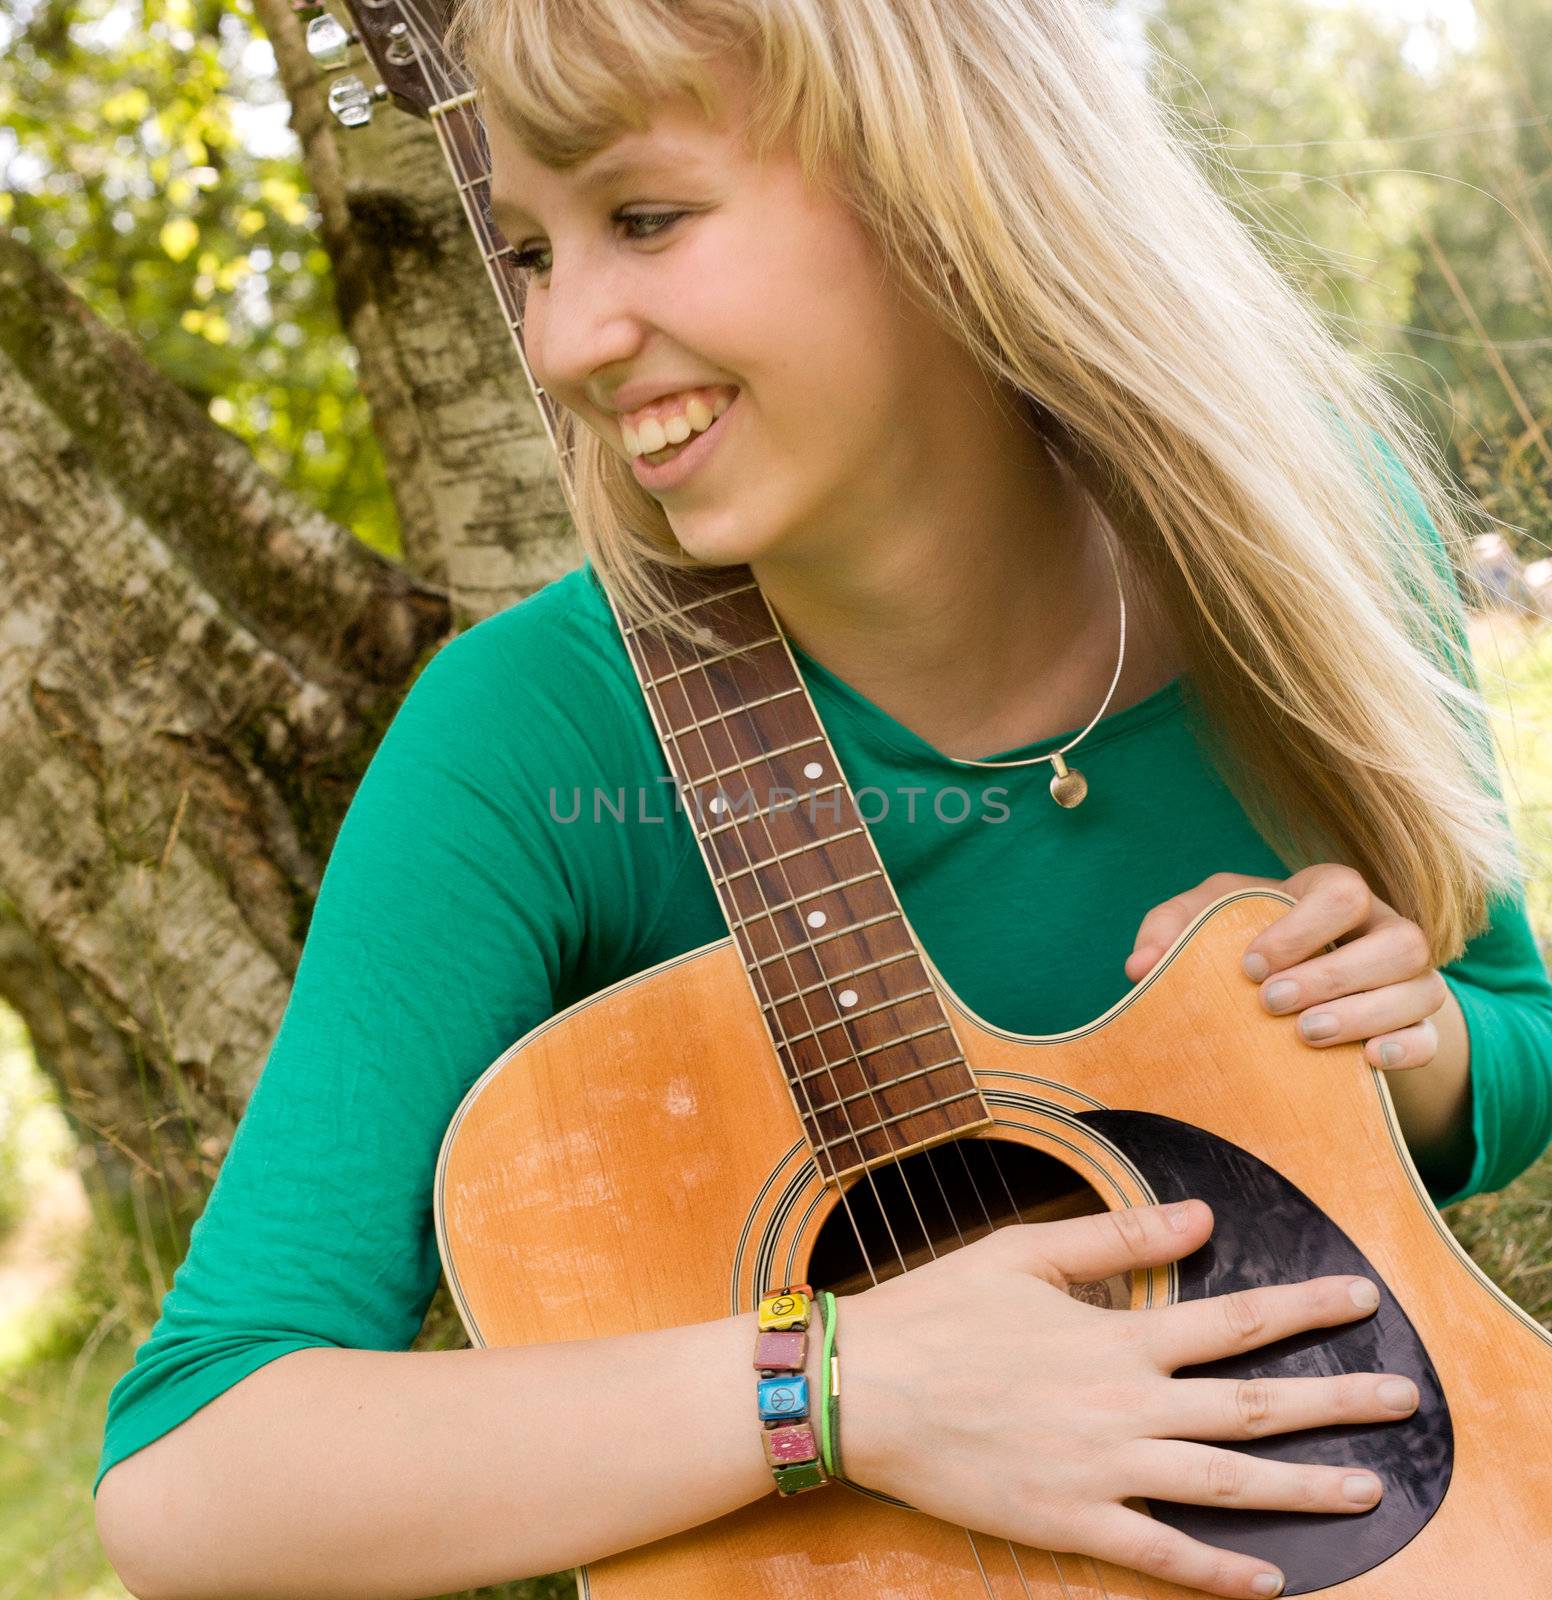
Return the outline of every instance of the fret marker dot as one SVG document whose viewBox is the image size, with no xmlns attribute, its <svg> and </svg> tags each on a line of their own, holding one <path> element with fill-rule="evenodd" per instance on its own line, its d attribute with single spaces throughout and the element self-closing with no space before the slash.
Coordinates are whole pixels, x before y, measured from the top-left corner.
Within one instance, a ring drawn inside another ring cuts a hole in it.
<svg viewBox="0 0 1552 1600">
<path fill-rule="evenodd" d="M 813 911 L 808 914 L 806 919 L 808 926 L 816 928 L 823 926 L 827 920 L 827 915 L 822 911 Z"/>
<path fill-rule="evenodd" d="M 719 795 L 712 798 L 709 803 L 709 809 L 714 813 L 718 814 L 727 809 L 727 802 L 724 797 Z"/>
<path fill-rule="evenodd" d="M 809 762 L 804 766 L 803 771 L 805 778 L 814 779 L 820 777 L 823 773 L 823 766 L 817 762 Z"/>
<path fill-rule="evenodd" d="M 845 1007 L 855 1006 L 859 998 L 857 992 L 851 989 L 845 989 L 839 993 L 838 998 L 840 1004 Z"/>
</svg>

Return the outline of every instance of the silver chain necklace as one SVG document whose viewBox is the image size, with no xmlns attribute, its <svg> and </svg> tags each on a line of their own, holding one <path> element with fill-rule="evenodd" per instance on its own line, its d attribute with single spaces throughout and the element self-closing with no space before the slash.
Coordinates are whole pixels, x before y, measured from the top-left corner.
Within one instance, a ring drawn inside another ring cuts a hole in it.
<svg viewBox="0 0 1552 1600">
<path fill-rule="evenodd" d="M 1120 634 L 1118 655 L 1114 673 L 1105 698 L 1089 723 L 1059 750 L 1033 757 L 1002 761 L 984 761 L 949 756 L 945 758 L 958 765 L 987 768 L 1020 767 L 1048 760 L 1054 768 L 1049 787 L 1052 797 L 1060 806 L 1070 809 L 1081 803 L 1089 791 L 1087 781 L 1081 771 L 1068 767 L 1063 756 L 1078 744 L 1100 720 L 1113 697 L 1121 676 L 1126 644 L 1126 600 L 1114 544 L 1107 530 L 1103 536 L 1116 581 L 1119 600 Z"/>
</svg>

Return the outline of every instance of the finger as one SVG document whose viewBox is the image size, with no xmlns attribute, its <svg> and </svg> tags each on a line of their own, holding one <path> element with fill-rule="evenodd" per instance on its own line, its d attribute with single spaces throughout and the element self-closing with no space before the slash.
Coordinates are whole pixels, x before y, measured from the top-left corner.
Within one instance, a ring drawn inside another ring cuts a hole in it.
<svg viewBox="0 0 1552 1600">
<path fill-rule="evenodd" d="M 1085 1549 L 1099 1558 L 1185 1588 L 1220 1596 L 1259 1597 L 1281 1594 L 1284 1581 L 1280 1570 L 1260 1559 L 1213 1547 L 1153 1518 L 1118 1504 L 1109 1504 L 1095 1511 L 1085 1524 Z M 1256 1587 L 1257 1579 L 1263 1579 L 1265 1587 Z"/>
<path fill-rule="evenodd" d="M 1336 864 L 1321 864 L 1293 875 L 1283 887 L 1299 896 L 1295 905 L 1258 934 L 1245 949 L 1245 971 L 1258 980 L 1321 953 L 1326 946 L 1344 935 L 1367 928 L 1378 915 L 1395 913 L 1372 895 L 1364 879 L 1355 870 Z M 1265 964 L 1265 969 L 1254 959 L 1258 956 Z"/>
<path fill-rule="evenodd" d="M 1327 1425 L 1395 1420 L 1416 1410 L 1419 1398 L 1415 1384 L 1400 1375 L 1379 1373 L 1347 1373 L 1340 1375 L 1234 1379 L 1196 1378 L 1174 1379 L 1163 1386 L 1157 1415 L 1147 1423 L 1155 1438 L 1196 1440 L 1247 1439 Z"/>
<path fill-rule="evenodd" d="M 1135 981 L 1154 965 L 1160 957 L 1203 910 L 1225 894 L 1250 886 L 1282 887 L 1278 880 L 1224 872 L 1214 874 L 1195 887 L 1170 898 L 1147 913 L 1139 927 L 1134 943 L 1134 949 L 1125 964 L 1126 973 Z"/>
<path fill-rule="evenodd" d="M 1405 983 L 1393 984 L 1368 993 L 1356 994 L 1301 1012 L 1296 1023 L 1299 1034 L 1307 1043 L 1325 1045 L 1361 1040 L 1419 1024 L 1443 1005 L 1443 980 L 1431 975 Z"/>
<path fill-rule="evenodd" d="M 1051 1222 L 1007 1225 L 988 1236 L 1019 1255 L 1027 1269 L 1067 1286 L 1101 1279 L 1137 1266 L 1151 1266 L 1173 1261 L 1199 1247 L 1212 1230 L 1212 1210 L 1201 1200 L 1187 1200 L 1174 1205 L 1128 1207 Z"/>
<path fill-rule="evenodd" d="M 1370 1280 L 1344 1275 L 1324 1277 L 1297 1283 L 1266 1286 L 1136 1311 L 1131 1315 L 1145 1319 L 1143 1346 L 1165 1372 L 1259 1347 L 1296 1332 L 1348 1322 L 1373 1313 L 1376 1302 L 1362 1305 L 1351 1296 L 1352 1287 L 1368 1283 L 1370 1295 L 1378 1296 Z"/>
<path fill-rule="evenodd" d="M 1268 1010 L 1281 1015 L 1329 1000 L 1423 977 L 1432 970 L 1427 938 L 1416 924 L 1398 917 L 1383 922 L 1370 931 L 1331 951 L 1274 973 L 1262 986 L 1261 999 Z M 1441 978 L 1439 995 L 1430 1011 L 1444 1002 Z"/>
<path fill-rule="evenodd" d="M 1135 1441 L 1124 1453 L 1122 1464 L 1129 1494 L 1189 1504 L 1302 1512 L 1360 1512 L 1372 1508 L 1383 1495 L 1384 1484 L 1374 1473 L 1358 1468 L 1297 1463 L 1265 1459 L 1244 1451 L 1174 1440 L 1144 1439 Z"/>
<path fill-rule="evenodd" d="M 1365 1047 L 1366 1060 L 1385 1071 L 1404 1071 L 1429 1064 L 1438 1053 L 1439 1041 L 1437 1026 L 1430 1018 L 1418 1024 L 1368 1040 Z"/>
</svg>

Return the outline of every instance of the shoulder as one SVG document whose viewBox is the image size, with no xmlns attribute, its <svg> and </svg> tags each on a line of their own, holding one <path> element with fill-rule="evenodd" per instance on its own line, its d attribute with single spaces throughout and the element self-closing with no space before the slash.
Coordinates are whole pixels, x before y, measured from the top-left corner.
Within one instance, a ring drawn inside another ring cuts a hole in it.
<svg viewBox="0 0 1552 1600">
<path fill-rule="evenodd" d="M 428 660 L 413 683 L 395 721 L 442 740 L 476 746 L 534 744 L 550 737 L 565 742 L 638 724 L 650 728 L 639 687 L 609 604 L 589 564 L 549 582 L 526 598 L 466 628 L 443 644 Z"/>
</svg>

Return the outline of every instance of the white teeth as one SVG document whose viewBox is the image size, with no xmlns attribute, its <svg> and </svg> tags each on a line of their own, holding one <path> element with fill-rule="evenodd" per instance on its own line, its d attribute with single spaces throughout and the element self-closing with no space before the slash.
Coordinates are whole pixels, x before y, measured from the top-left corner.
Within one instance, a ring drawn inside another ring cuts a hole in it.
<svg viewBox="0 0 1552 1600">
<path fill-rule="evenodd" d="M 715 420 L 723 415 L 731 403 L 732 397 L 722 393 L 709 403 L 699 395 L 692 395 L 685 404 L 684 411 L 661 418 L 648 418 L 635 428 L 621 421 L 622 442 L 628 458 L 657 453 L 671 445 L 681 444 L 694 433 L 704 432 Z"/>
</svg>

